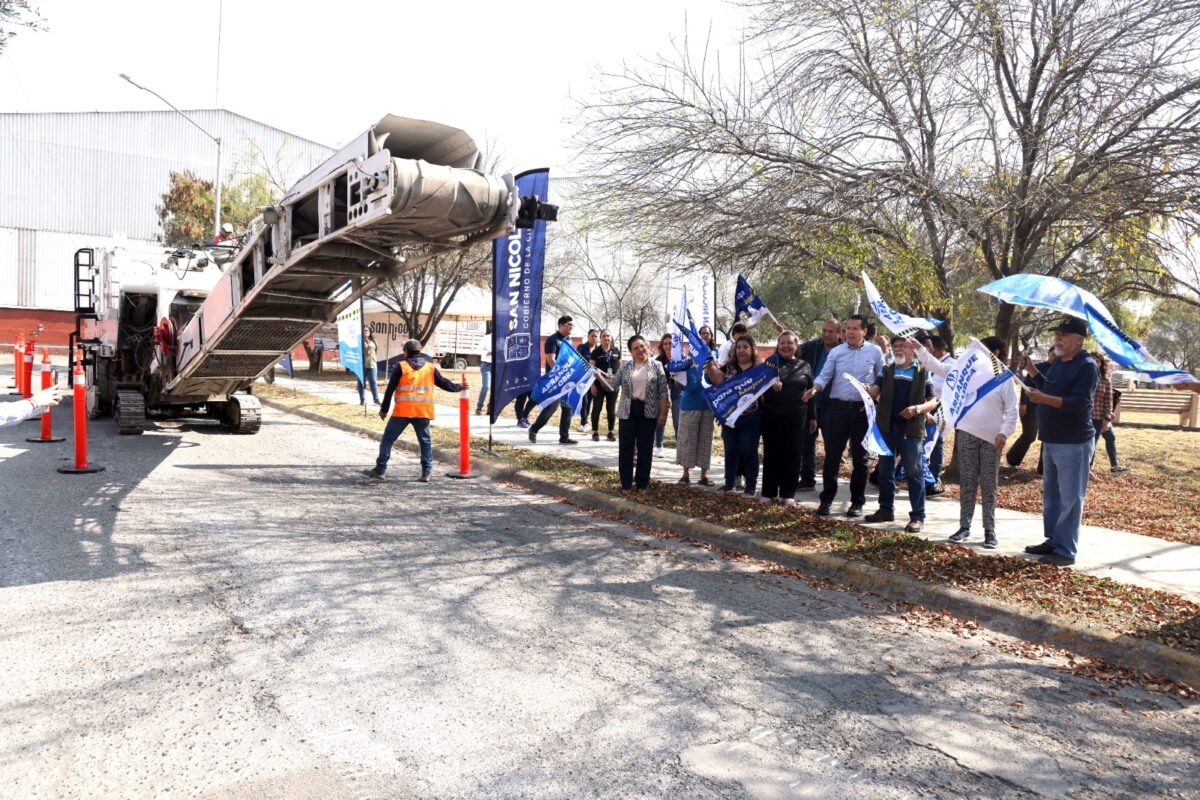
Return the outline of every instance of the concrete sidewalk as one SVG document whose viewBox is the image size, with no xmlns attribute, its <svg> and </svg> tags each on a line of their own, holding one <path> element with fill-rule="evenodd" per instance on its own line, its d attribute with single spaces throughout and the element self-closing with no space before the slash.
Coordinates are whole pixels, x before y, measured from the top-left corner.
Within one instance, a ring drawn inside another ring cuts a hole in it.
<svg viewBox="0 0 1200 800">
<path fill-rule="evenodd" d="M 1075 569 L 1090 574 L 1104 576 L 1126 583 L 1167 591 L 1200 602 L 1200 546 L 1179 543 L 1133 533 L 1086 525 L 1081 529 L 1080 548 Z M 514 420 L 502 417 L 491 429 L 495 442 L 526 448 L 536 452 L 578 460 L 594 466 L 616 470 L 618 445 L 603 438 L 597 443 L 574 427 L 572 436 L 580 442 L 572 447 L 557 444 L 557 414 L 539 434 L 539 444 L 530 444 L 526 430 L 517 427 Z M 977 506 L 972 539 L 966 543 L 982 555 L 1002 554 L 1026 557 L 1023 547 L 1043 540 L 1041 515 L 999 508 L 995 511 L 999 546 L 995 551 L 982 549 L 982 509 Z M 942 541 L 958 529 L 959 507 L 958 499 L 936 497 L 927 499 L 924 539 Z M 295 389 L 357 406 L 357 391 L 342 384 L 295 379 Z M 651 477 L 665 483 L 676 482 L 683 472 L 674 462 L 674 449 L 666 448 L 664 458 L 655 460 Z M 439 404 L 435 421 L 436 426 L 458 430 L 459 408 Z M 897 522 L 867 526 L 878 529 L 902 530 L 907 518 L 907 500 L 904 492 L 897 496 Z M 833 506 L 834 519 L 843 514 L 849 504 L 848 483 L 839 481 L 839 491 Z M 471 435 L 487 437 L 487 417 L 471 415 Z M 817 491 L 799 492 L 798 504 L 813 511 L 818 505 Z M 710 477 L 719 487 L 723 481 L 723 460 L 714 454 Z M 877 489 L 868 484 L 865 514 L 877 508 Z M 699 471 L 692 470 L 693 488 L 697 491 L 717 491 L 694 485 Z M 282 377 L 277 385 L 288 388 L 294 382 Z"/>
</svg>

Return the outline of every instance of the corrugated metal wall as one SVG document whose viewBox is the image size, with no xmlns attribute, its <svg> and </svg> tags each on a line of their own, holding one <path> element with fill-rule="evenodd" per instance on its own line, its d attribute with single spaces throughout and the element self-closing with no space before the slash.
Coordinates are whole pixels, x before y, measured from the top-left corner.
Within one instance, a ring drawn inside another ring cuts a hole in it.
<svg viewBox="0 0 1200 800">
<path fill-rule="evenodd" d="M 169 171 L 188 169 L 211 180 L 216 170 L 216 144 L 174 111 L 0 114 L 0 306 L 73 308 L 71 256 L 80 247 L 109 245 L 114 237 L 154 243 L 161 231 L 155 209 L 169 185 Z M 200 110 L 187 113 L 206 129 L 223 139 L 222 173 L 228 183 L 262 169 L 264 162 L 289 185 L 331 155 L 335 150 L 224 110 Z"/>
</svg>

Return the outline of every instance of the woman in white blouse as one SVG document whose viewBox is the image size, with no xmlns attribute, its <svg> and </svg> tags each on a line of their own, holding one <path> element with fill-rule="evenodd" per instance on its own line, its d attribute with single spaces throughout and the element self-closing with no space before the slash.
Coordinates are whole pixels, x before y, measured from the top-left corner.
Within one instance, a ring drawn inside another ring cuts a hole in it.
<svg viewBox="0 0 1200 800">
<path fill-rule="evenodd" d="M 649 485 L 655 429 L 664 424 L 670 409 L 668 378 L 660 363 L 650 358 L 648 345 L 641 335 L 633 335 L 627 343 L 631 359 L 621 365 L 616 374 L 615 384 L 618 395 L 619 440 L 618 469 L 622 490 L 645 489 Z M 635 447 L 637 455 L 636 477 L 634 473 L 634 457 Z"/>
</svg>

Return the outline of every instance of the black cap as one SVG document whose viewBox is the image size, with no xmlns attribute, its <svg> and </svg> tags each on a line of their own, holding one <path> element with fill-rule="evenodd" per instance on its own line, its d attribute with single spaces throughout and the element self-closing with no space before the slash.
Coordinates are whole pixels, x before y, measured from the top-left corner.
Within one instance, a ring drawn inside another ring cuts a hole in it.
<svg viewBox="0 0 1200 800">
<path fill-rule="evenodd" d="M 1081 319 L 1074 317 L 1065 317 L 1059 325 L 1051 330 L 1051 332 L 1075 334 L 1086 337 L 1088 334 L 1088 329 L 1086 323 Z"/>
</svg>

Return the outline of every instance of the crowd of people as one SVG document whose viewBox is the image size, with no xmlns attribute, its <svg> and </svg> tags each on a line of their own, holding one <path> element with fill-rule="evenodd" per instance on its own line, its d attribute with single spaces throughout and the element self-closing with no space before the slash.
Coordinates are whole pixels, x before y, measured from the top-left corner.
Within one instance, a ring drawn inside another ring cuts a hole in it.
<svg viewBox="0 0 1200 800">
<path fill-rule="evenodd" d="M 715 356 L 698 364 L 685 341 L 682 357 L 672 358 L 670 335 L 651 345 L 641 334 L 628 338 L 623 351 L 608 330 L 592 329 L 573 346 L 574 320 L 563 315 L 541 354 L 543 371 L 550 372 L 562 347 L 575 346 L 596 377 L 577 411 L 565 397 L 538 412 L 529 394 L 517 397 L 513 410 L 532 444 L 557 411 L 560 445 L 578 444 L 570 435 L 576 412 L 582 433 L 618 442 L 618 470 L 621 488 L 632 493 L 649 487 L 653 459 L 664 457 L 663 443 L 668 419 L 675 435 L 679 483 L 709 487 L 715 429 L 719 426 L 725 457 L 720 492 L 741 492 L 762 501 L 795 507 L 798 493 L 816 489 L 817 440 L 825 445 L 817 515 L 828 516 L 839 490 L 840 471 L 848 449 L 850 472 L 847 518 L 863 517 L 868 479 L 879 484 L 878 507 L 864 518 L 871 523 L 895 522 L 898 477 L 902 471 L 907 491 L 909 533 L 924 530 L 926 498 L 940 493 L 946 418 L 940 412 L 945 381 L 957 363 L 946 342 L 921 330 L 910 337 L 882 335 L 865 315 L 825 319 L 818 336 L 805 341 L 779 323 L 771 360 L 777 376 L 770 388 L 727 425 L 717 421 L 703 392 L 758 366 L 761 358 L 759 345 L 745 324 L 734 324 L 726 341 L 718 343 L 710 326 L 701 327 L 698 334 Z M 1020 464 L 1034 438 L 1042 440 L 1040 470 L 1044 475 L 1044 541 L 1025 548 L 1049 563 L 1074 564 L 1089 473 L 1099 439 L 1104 438 L 1112 471 L 1121 473 L 1112 421 L 1121 394 L 1113 388 L 1106 359 L 1082 350 L 1088 330 L 1082 321 L 1070 317 L 1054 329 L 1054 347 L 1043 362 L 1022 356 L 1023 386 L 1011 379 L 981 398 L 973 414 L 957 421 L 955 442 L 960 485 L 960 524 L 947 538 L 956 544 L 969 541 L 977 501 L 982 504 L 983 548 L 998 547 L 995 517 L 1001 458 L 1020 421 L 1023 432 L 1006 454 L 1010 465 Z M 385 420 L 394 394 L 396 402 L 372 477 L 383 477 L 393 441 L 408 424 L 416 428 L 422 451 L 422 480 L 428 480 L 430 465 L 428 423 L 432 416 L 432 389 L 463 390 L 421 359 L 419 342 L 410 342 L 412 353 L 392 375 L 379 412 Z M 869 475 L 867 401 L 873 404 L 877 439 L 892 455 L 879 455 L 875 474 Z M 980 342 L 1000 365 L 1008 361 L 1005 342 L 989 336 Z M 475 405 L 478 414 L 488 406 L 486 382 Z"/>
</svg>

